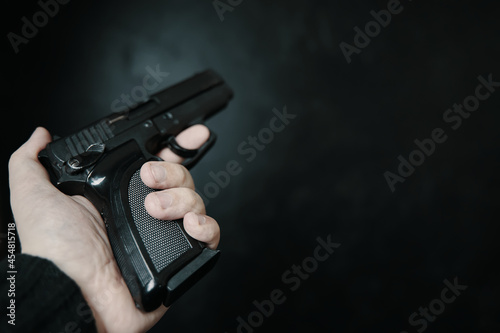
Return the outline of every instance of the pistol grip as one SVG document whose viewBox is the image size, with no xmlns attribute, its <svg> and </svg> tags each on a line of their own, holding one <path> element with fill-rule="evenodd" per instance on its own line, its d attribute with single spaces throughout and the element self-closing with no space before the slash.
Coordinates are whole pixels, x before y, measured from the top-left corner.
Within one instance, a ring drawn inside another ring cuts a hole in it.
<svg viewBox="0 0 500 333">
<path fill-rule="evenodd" d="M 187 290 L 212 268 L 219 256 L 219 251 L 210 250 L 187 234 L 183 227 L 182 220 L 168 221 L 159 220 L 149 215 L 144 206 L 144 201 L 147 195 L 154 191 L 143 183 L 140 177 L 140 168 L 146 160 L 143 156 L 133 161 L 134 155 L 129 155 L 122 161 L 118 151 L 113 164 L 109 167 L 116 172 L 109 180 L 111 184 L 105 185 L 99 184 L 99 193 L 108 193 L 107 204 L 103 205 L 103 195 L 90 195 L 89 199 L 97 206 L 100 204 L 108 235 L 114 255 L 124 279 L 138 308 L 145 311 L 152 311 L 159 307 L 162 303 L 168 306 Z M 88 185 L 97 184 L 101 173 L 106 173 L 106 169 L 95 171 L 93 176 L 89 178 Z M 127 151 L 127 146 L 122 149 Z"/>
</svg>

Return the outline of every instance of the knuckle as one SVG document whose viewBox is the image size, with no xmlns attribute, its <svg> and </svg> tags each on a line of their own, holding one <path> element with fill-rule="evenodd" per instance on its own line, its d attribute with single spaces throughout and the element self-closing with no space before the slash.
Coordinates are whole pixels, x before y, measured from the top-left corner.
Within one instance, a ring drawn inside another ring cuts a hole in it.
<svg viewBox="0 0 500 333">
<path fill-rule="evenodd" d="M 218 224 L 214 224 L 212 228 L 210 228 L 209 233 L 209 238 L 213 240 L 214 240 L 219 236 L 220 230 Z"/>
<path fill-rule="evenodd" d="M 191 176 L 187 168 L 182 165 L 178 164 L 176 164 L 175 167 L 175 172 L 174 174 L 176 179 L 178 183 L 183 185 L 192 183 L 191 182 Z"/>
<path fill-rule="evenodd" d="M 9 170 L 12 170 L 18 162 L 19 158 L 19 151 L 17 150 L 13 153 L 12 153 L 9 159 L 8 166 Z"/>
<path fill-rule="evenodd" d="M 179 181 L 182 183 L 180 184 L 185 184 L 188 180 L 187 172 L 183 166 L 182 166 L 178 169 L 179 171 Z"/>
<path fill-rule="evenodd" d="M 198 198 L 196 192 L 195 192 L 191 190 L 187 190 L 188 194 L 186 196 L 185 202 L 186 206 L 192 208 L 192 207 L 196 207 L 198 203 Z"/>
<path fill-rule="evenodd" d="M 199 204 L 201 203 L 202 205 L 203 201 L 199 194 L 194 191 L 195 190 L 190 189 L 190 194 L 191 192 L 192 199 L 195 204 Z"/>
</svg>

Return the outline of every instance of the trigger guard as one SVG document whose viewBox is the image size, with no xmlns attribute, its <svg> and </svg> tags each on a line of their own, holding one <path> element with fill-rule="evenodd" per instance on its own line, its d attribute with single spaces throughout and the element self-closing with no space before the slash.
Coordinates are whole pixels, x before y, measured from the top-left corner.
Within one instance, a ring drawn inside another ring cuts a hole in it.
<svg viewBox="0 0 500 333">
<path fill-rule="evenodd" d="M 164 141 L 164 145 L 172 150 L 176 154 L 184 159 L 184 161 L 180 163 L 184 166 L 189 169 L 195 166 L 200 159 L 205 155 L 215 142 L 217 137 L 213 131 L 209 130 L 210 134 L 208 139 L 200 148 L 196 149 L 187 149 L 178 144 L 178 143 L 173 135 Z"/>
<path fill-rule="evenodd" d="M 187 149 L 179 145 L 174 136 L 172 136 L 167 140 L 166 145 L 169 148 L 176 154 L 184 158 L 191 158 L 197 155 L 199 150 L 200 149 Z"/>
</svg>

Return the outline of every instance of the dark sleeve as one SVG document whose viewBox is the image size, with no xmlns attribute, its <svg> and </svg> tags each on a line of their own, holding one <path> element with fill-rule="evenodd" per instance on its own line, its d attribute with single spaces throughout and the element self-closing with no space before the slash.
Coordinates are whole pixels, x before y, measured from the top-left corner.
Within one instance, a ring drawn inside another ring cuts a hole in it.
<svg viewBox="0 0 500 333">
<path fill-rule="evenodd" d="M 16 273 L 10 275 L 7 258 L 0 262 L 1 271 L 7 275 L 0 282 L 1 298 L 6 300 L 6 305 L 2 307 L 2 332 L 46 332 L 59 333 L 96 332 L 95 322 L 92 313 L 77 284 L 50 261 L 42 258 L 24 254 L 16 254 L 15 259 Z M 14 299 L 15 311 L 12 317 L 12 300 Z"/>
</svg>

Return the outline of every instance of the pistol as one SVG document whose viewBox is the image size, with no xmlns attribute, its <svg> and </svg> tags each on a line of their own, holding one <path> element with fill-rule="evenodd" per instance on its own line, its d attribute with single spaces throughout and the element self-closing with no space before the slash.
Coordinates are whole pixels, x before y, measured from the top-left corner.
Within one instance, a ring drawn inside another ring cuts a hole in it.
<svg viewBox="0 0 500 333">
<path fill-rule="evenodd" d="M 233 96 L 233 92 L 220 76 L 208 69 L 155 94 L 131 110 L 111 114 L 72 134 L 52 141 L 38 156 L 40 161 L 48 171 L 52 183 L 62 192 L 69 195 L 82 195 L 92 202 L 103 218 L 115 259 L 137 307 L 148 313 L 163 304 L 167 307 L 212 269 L 220 254 L 218 250 L 212 250 L 188 235 L 183 228 L 182 219 L 169 221 L 155 219 L 146 212 L 144 205 L 145 197 L 154 190 L 146 186 L 140 178 L 140 168 L 146 161 L 162 160 L 154 155 L 161 149 L 167 147 L 185 159 L 182 164 L 188 168 L 193 167 L 215 142 L 216 136 L 211 130 L 209 138 L 199 149 L 194 150 L 182 148 L 175 140 L 175 136 L 190 126 L 201 123 L 225 107 Z"/>
</svg>

